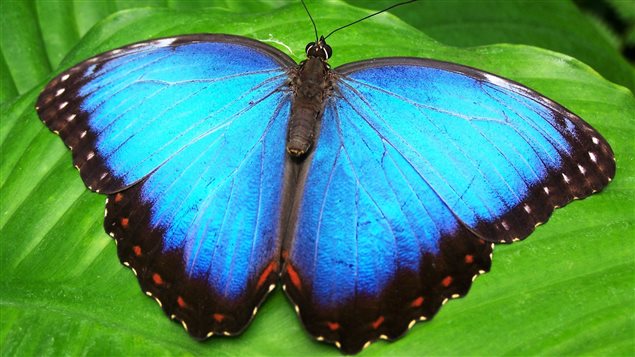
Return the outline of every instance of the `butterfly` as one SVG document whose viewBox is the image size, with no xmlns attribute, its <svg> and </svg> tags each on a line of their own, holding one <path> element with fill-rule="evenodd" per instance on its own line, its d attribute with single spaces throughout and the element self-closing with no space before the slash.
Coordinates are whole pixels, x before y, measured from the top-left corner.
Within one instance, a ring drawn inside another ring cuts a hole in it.
<svg viewBox="0 0 635 357">
<path fill-rule="evenodd" d="M 238 334 L 245 329 L 268 294 L 281 284 L 307 330 L 319 340 L 333 343 L 345 353 L 356 353 L 376 339 L 397 339 L 417 321 L 431 319 L 447 300 L 466 295 L 474 278 L 490 269 L 493 244 L 524 239 L 558 207 L 603 189 L 615 175 L 614 155 L 606 140 L 578 116 L 536 92 L 517 83 L 474 68 L 429 59 L 396 57 L 365 60 L 330 69 L 327 61 L 333 50 L 320 38 L 306 46 L 307 59 L 299 64 L 278 49 L 245 37 L 215 34 L 196 34 L 145 41 L 100 54 L 61 73 L 46 86 L 35 105 L 41 120 L 71 148 L 75 165 L 88 189 L 108 195 L 104 228 L 115 240 L 121 262 L 132 269 L 145 293 L 156 300 L 170 318 L 177 321 L 196 339 Z"/>
</svg>

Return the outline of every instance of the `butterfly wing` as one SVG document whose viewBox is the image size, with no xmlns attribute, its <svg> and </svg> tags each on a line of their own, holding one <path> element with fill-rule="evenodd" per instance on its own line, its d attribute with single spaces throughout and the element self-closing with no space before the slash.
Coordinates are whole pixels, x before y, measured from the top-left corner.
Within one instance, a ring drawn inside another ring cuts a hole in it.
<svg viewBox="0 0 635 357">
<path fill-rule="evenodd" d="M 277 281 L 279 254 L 278 217 L 283 177 L 285 130 L 290 108 L 287 68 L 295 63 L 284 54 L 259 42 L 240 37 L 221 35 L 196 35 L 144 42 L 105 53 L 68 70 L 53 80 L 40 96 L 38 110 L 44 123 L 59 134 L 73 152 L 75 164 L 88 188 L 109 194 L 106 208 L 105 229 L 117 242 L 120 260 L 136 274 L 144 292 L 158 301 L 168 316 L 181 322 L 191 335 L 201 339 L 216 334 L 236 334 L 243 330 L 255 313 L 258 306 Z"/>
<path fill-rule="evenodd" d="M 465 295 L 474 277 L 490 268 L 492 242 L 509 242 L 527 237 L 537 225 L 546 221 L 554 208 L 602 189 L 615 174 L 613 152 L 602 136 L 578 117 L 541 95 L 509 80 L 459 65 L 420 59 L 394 58 L 366 61 L 336 68 L 337 88 L 325 111 L 320 136 L 307 175 L 303 196 L 296 209 L 298 218 L 292 242 L 284 253 L 283 284 L 308 330 L 317 338 L 333 342 L 348 353 L 354 353 L 377 338 L 394 339 L 402 334 L 418 320 L 431 318 L 447 299 Z"/>
<path fill-rule="evenodd" d="M 247 95 L 255 90 L 265 92 L 287 79 L 286 68 L 295 64 L 289 57 L 276 49 L 256 41 L 237 36 L 223 35 L 191 35 L 160 39 L 138 43 L 98 55 L 64 72 L 51 81 L 40 95 L 36 107 L 43 122 L 60 136 L 73 153 L 74 162 L 87 186 L 97 192 L 112 193 L 134 184 L 174 156 L 200 135 L 231 119 L 249 103 Z"/>
</svg>

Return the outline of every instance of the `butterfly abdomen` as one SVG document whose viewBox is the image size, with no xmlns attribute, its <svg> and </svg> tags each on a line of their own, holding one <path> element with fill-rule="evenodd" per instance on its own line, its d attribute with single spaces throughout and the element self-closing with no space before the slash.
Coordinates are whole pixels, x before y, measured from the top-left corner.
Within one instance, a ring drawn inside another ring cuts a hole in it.
<svg viewBox="0 0 635 357">
<path fill-rule="evenodd" d="M 327 64 L 321 59 L 316 57 L 312 57 L 302 63 L 298 68 L 297 73 L 291 84 L 294 94 L 294 98 L 292 103 L 290 120 L 288 126 L 288 132 L 286 149 L 291 156 L 299 158 L 302 157 L 310 150 L 314 143 L 318 127 L 324 108 L 326 96 L 330 87 Z"/>
</svg>

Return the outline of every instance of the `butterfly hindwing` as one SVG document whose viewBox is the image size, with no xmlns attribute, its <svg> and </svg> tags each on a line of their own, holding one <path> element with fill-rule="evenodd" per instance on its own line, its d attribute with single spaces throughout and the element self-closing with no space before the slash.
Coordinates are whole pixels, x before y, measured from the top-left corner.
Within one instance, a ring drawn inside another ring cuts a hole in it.
<svg viewBox="0 0 635 357">
<path fill-rule="evenodd" d="M 116 241 L 121 262 L 134 271 L 144 292 L 158 301 L 168 316 L 182 323 L 192 336 L 203 339 L 215 334 L 237 335 L 245 328 L 266 295 L 275 286 L 280 256 L 279 209 L 284 173 L 285 137 L 290 108 L 287 67 L 295 64 L 289 57 L 274 48 L 246 38 L 224 35 L 193 35 L 144 42 L 102 54 L 62 73 L 48 85 L 38 100 L 38 111 L 45 124 L 60 135 L 73 152 L 75 163 L 89 189 L 109 193 L 104 228 Z"/>
<path fill-rule="evenodd" d="M 513 82 L 466 67 L 428 60 L 395 58 L 367 61 L 336 68 L 336 88 L 324 114 L 320 136 L 308 170 L 304 193 L 297 208 L 298 218 L 283 272 L 283 283 L 308 330 L 318 338 L 333 342 L 349 353 L 357 352 L 370 341 L 380 338 L 395 339 L 417 320 L 431 318 L 446 299 L 465 295 L 474 276 L 490 268 L 491 242 L 509 242 L 526 237 L 539 224 L 547 220 L 554 208 L 602 189 L 614 175 L 615 169 L 612 151 L 604 139 L 581 119 L 560 106 L 532 91 Z"/>
</svg>

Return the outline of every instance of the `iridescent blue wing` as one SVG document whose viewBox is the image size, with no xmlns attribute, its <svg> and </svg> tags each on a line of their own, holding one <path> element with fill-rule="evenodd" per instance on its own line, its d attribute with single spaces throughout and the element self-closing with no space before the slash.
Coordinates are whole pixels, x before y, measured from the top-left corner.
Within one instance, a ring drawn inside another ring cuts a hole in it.
<svg viewBox="0 0 635 357">
<path fill-rule="evenodd" d="M 292 243 L 285 247 L 286 265 L 283 269 L 283 286 L 298 308 L 302 321 L 313 335 L 336 344 L 348 353 L 355 353 L 372 340 L 397 338 L 418 320 L 431 318 L 447 299 L 466 294 L 475 275 L 490 269 L 492 242 L 509 242 L 527 237 L 535 227 L 548 219 L 554 208 L 602 189 L 615 174 L 613 154 L 608 144 L 596 131 L 574 114 L 530 89 L 505 79 L 463 66 L 421 59 L 392 58 L 360 62 L 335 69 L 336 89 L 325 110 L 320 136 L 308 170 L 304 193 L 296 209 L 297 221 Z"/>
<path fill-rule="evenodd" d="M 117 241 L 120 260 L 135 272 L 144 292 L 156 299 L 171 318 L 179 320 L 193 337 L 205 338 L 213 334 L 236 334 L 245 327 L 277 279 L 279 256 L 278 210 L 283 180 L 285 129 L 289 114 L 288 67 L 296 65 L 289 57 L 277 50 L 253 40 L 228 35 L 195 35 L 143 42 L 102 54 L 66 71 L 53 80 L 38 99 L 38 111 L 45 124 L 60 135 L 73 152 L 74 162 L 88 188 L 109 194 L 106 210 L 105 229 Z"/>
</svg>

